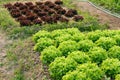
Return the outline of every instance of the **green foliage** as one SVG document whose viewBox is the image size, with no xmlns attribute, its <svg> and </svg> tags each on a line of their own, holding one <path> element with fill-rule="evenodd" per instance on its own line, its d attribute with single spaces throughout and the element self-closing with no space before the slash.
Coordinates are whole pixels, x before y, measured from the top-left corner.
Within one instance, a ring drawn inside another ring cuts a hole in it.
<svg viewBox="0 0 120 80">
<path fill-rule="evenodd" d="M 3 0 L 5 1 L 1 0 L 0 0 L 0 4 L 4 4 L 12 2 L 15 2 L 17 0 Z M 18 0 L 21 1 L 28 1 L 26 0 Z"/>
<path fill-rule="evenodd" d="M 82 72 L 81 72 L 74 70 L 76 71 L 70 72 L 69 72 L 61 78 L 63 79 L 61 80 L 93 80 L 88 77 L 86 76 L 88 75 Z"/>
<path fill-rule="evenodd" d="M 73 36 L 75 34 L 79 33 L 81 32 L 77 29 L 79 28 L 67 28 L 69 29 L 65 29 L 64 31 Z"/>
<path fill-rule="evenodd" d="M 85 39 L 85 35 L 84 34 L 79 32 L 80 33 L 77 33 L 72 36 L 72 40 L 76 41 L 77 42 L 78 42 Z"/>
<path fill-rule="evenodd" d="M 66 56 L 70 53 L 74 51 L 77 51 L 78 49 L 78 45 L 75 41 L 69 40 L 70 41 L 65 41 L 61 43 L 60 44 L 58 48 L 62 53 L 65 57 Z"/>
<path fill-rule="evenodd" d="M 119 58 L 119 40 L 120 31 L 110 30 L 105 30 L 103 31 L 99 30 L 92 32 L 88 32 L 83 33 L 78 30 L 79 29 L 73 28 L 67 28 L 69 29 L 55 30 L 51 32 L 45 31 L 41 31 L 34 35 L 33 37 L 37 42 L 34 48 L 36 50 L 40 52 L 41 52 L 41 59 L 44 64 L 50 64 L 49 67 L 50 76 L 51 76 L 53 80 L 94 80 L 109 79 L 109 77 L 113 77 L 111 78 L 112 80 L 115 76 L 115 75 L 120 73 L 120 69 L 119 67 L 120 61 L 115 59 L 108 59 L 108 57 L 113 58 Z M 76 67 L 79 63 L 80 65 L 76 70 Z M 103 77 L 106 75 L 103 73 L 106 73 L 107 78 Z M 41 34 L 39 33 L 42 32 Z"/>
<path fill-rule="evenodd" d="M 101 68 L 105 73 L 105 74 L 109 77 L 115 78 L 115 74 L 116 75 L 120 73 L 120 61 L 117 59 L 111 59 L 113 58 L 109 59 L 109 58 L 105 60 L 104 60 L 102 64 L 101 63 Z"/>
<path fill-rule="evenodd" d="M 97 30 L 93 32 L 89 32 L 87 35 L 87 38 L 93 41 L 94 42 L 98 40 L 102 35 L 102 32 L 99 30 Z"/>
<path fill-rule="evenodd" d="M 74 8 L 74 4 L 73 4 L 72 0 L 63 0 L 65 6 L 66 6 L 70 8 Z"/>
<path fill-rule="evenodd" d="M 78 42 L 80 52 L 81 51 L 88 52 L 90 48 L 91 49 L 94 45 L 95 46 L 93 42 L 90 40 L 86 40 L 88 39 Z"/>
<path fill-rule="evenodd" d="M 117 74 L 115 78 L 115 80 L 120 80 L 120 74 Z"/>
<path fill-rule="evenodd" d="M 35 50 L 39 52 L 43 51 L 43 49 L 45 49 L 47 47 L 54 45 L 54 40 L 53 40 L 49 38 L 41 38 L 37 41 L 39 42 L 35 44 L 34 49 Z"/>
<path fill-rule="evenodd" d="M 63 23 L 65 22 L 61 23 L 62 22 L 59 23 L 55 24 L 57 23 L 51 24 L 49 24 L 43 25 L 43 29 L 42 27 L 43 30 L 52 31 L 60 29 L 64 29 L 74 27 L 70 25 L 72 23 L 68 22 L 70 23 Z"/>
<path fill-rule="evenodd" d="M 65 34 L 69 34 L 63 29 L 60 30 L 60 29 L 56 30 L 55 30 L 51 32 L 52 37 L 55 39 L 55 38 Z M 71 29 L 72 29 L 72 28 L 71 27 Z"/>
<path fill-rule="evenodd" d="M 99 5 L 105 7 L 107 9 L 112 10 L 110 11 L 115 12 L 119 14 L 120 12 L 120 1 L 118 0 L 89 0 L 91 1 L 98 4 Z"/>
<path fill-rule="evenodd" d="M 90 59 L 91 57 L 92 62 L 99 64 L 104 60 L 107 59 L 107 54 L 106 50 L 102 49 L 104 48 L 96 47 L 92 47 L 94 48 L 90 49 L 89 53 Z"/>
<path fill-rule="evenodd" d="M 97 41 L 100 37 L 112 37 L 118 39 L 120 42 L 120 38 L 119 40 L 118 37 L 120 34 L 120 32 L 115 30 L 106 30 L 100 31 L 102 30 L 95 30 L 97 31 L 89 32 L 88 31 L 87 38 L 89 39 L 93 41 L 93 42 Z M 118 36 L 117 37 L 117 35 L 118 35 Z"/>
<path fill-rule="evenodd" d="M 114 30 L 110 31 L 112 30 L 103 30 L 101 34 L 105 37 L 112 37 L 118 34 L 119 31 Z"/>
<path fill-rule="evenodd" d="M 9 34 L 9 37 L 13 39 L 25 39 L 31 36 L 36 33 L 40 30 L 41 30 L 41 26 L 37 25 L 32 25 L 34 26 L 29 26 L 17 27 L 13 28 L 15 27 L 9 29 L 5 29 L 7 30 L 7 34 Z"/>
<path fill-rule="evenodd" d="M 64 57 L 59 57 L 55 59 L 54 62 L 52 62 L 49 66 L 49 72 L 51 76 L 54 80 L 61 80 L 63 75 L 64 75 L 69 71 L 71 71 L 75 69 L 77 65 L 77 63 L 72 59 L 68 59 Z"/>
<path fill-rule="evenodd" d="M 40 31 L 33 35 L 33 39 L 37 44 L 38 39 L 43 38 L 51 38 L 51 36 L 49 32 L 42 30 L 44 31 Z"/>
<path fill-rule="evenodd" d="M 53 38 L 58 37 L 62 35 L 68 34 L 73 35 L 81 32 L 76 28 L 68 28 L 66 29 L 61 29 L 60 31 L 60 29 L 52 31 L 51 33 L 52 33 Z"/>
<path fill-rule="evenodd" d="M 4 30 L 8 29 L 7 28 L 19 26 L 20 25 L 16 22 L 15 21 L 15 20 L 10 17 L 12 16 L 10 16 L 8 11 L 5 9 L 0 7 L 0 27 Z"/>
<path fill-rule="evenodd" d="M 55 38 L 56 44 L 58 47 L 59 45 L 59 44 L 65 41 L 73 39 L 71 38 L 73 37 L 69 34 L 63 34 L 60 36 Z"/>
<path fill-rule="evenodd" d="M 67 40 L 75 40 L 76 41 L 82 40 L 83 36 L 85 36 L 81 33 L 81 36 L 77 34 L 81 32 L 77 28 L 68 28 L 68 29 L 63 29 L 63 30 L 55 30 L 52 33 L 52 37 L 56 40 L 56 44 L 58 47 L 61 42 L 63 42 L 63 41 L 67 41 Z M 80 36 L 79 38 L 78 36 Z M 77 38 L 78 37 L 78 38 Z"/>
<path fill-rule="evenodd" d="M 79 65 L 76 70 L 80 72 L 82 72 L 86 74 L 86 76 L 92 80 L 101 80 L 104 75 L 103 71 L 94 63 L 86 63 Z M 88 78 L 88 80 L 89 80 L 89 79 Z"/>
<path fill-rule="evenodd" d="M 120 47 L 118 46 L 113 46 L 113 47 L 109 49 L 108 54 L 110 58 L 118 58 L 120 61 Z"/>
<path fill-rule="evenodd" d="M 20 69 L 16 69 L 14 72 L 14 76 L 12 80 L 25 80 L 25 78 L 23 74 L 23 71 Z"/>
<path fill-rule="evenodd" d="M 41 52 L 40 60 L 41 59 L 44 64 L 49 64 L 54 61 L 55 58 L 58 57 L 62 56 L 62 52 L 61 54 L 60 50 L 58 50 L 55 46 L 51 46 L 46 48 Z"/>
<path fill-rule="evenodd" d="M 120 46 L 120 35 L 116 35 L 112 37 L 116 40 L 118 46 Z"/>
<path fill-rule="evenodd" d="M 77 51 L 73 51 L 75 52 L 70 53 L 67 58 L 70 58 L 75 60 L 78 64 L 82 64 L 90 61 L 90 59 L 88 55 L 87 55 L 83 52 Z"/>
<path fill-rule="evenodd" d="M 108 37 L 101 37 L 100 39 L 95 42 L 97 46 L 102 47 L 104 49 L 109 50 L 109 48 L 110 48 L 115 45 L 116 45 L 116 41 L 112 38 Z"/>
</svg>

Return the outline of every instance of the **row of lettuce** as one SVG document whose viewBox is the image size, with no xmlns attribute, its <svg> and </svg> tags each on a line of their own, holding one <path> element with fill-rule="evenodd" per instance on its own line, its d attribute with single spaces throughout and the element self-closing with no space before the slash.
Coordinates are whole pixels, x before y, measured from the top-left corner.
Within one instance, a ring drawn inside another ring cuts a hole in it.
<svg viewBox="0 0 120 80">
<path fill-rule="evenodd" d="M 91 32 L 85 33 L 80 32 L 77 28 L 69 28 L 67 29 L 55 30 L 51 32 L 45 31 L 40 31 L 33 36 L 33 39 L 35 42 L 34 50 L 40 52 L 40 59 L 42 60 L 43 64 L 45 64 L 49 66 L 49 72 L 52 79 L 53 80 L 104 80 L 107 78 L 115 79 L 116 80 L 120 80 L 120 31 L 111 30 L 107 30 L 101 31 L 99 30 Z"/>
<path fill-rule="evenodd" d="M 116 12 L 116 13 L 120 14 L 120 0 L 89 0 L 91 1 L 98 4 L 99 5 L 104 7 L 112 11 L 112 12 Z"/>
</svg>

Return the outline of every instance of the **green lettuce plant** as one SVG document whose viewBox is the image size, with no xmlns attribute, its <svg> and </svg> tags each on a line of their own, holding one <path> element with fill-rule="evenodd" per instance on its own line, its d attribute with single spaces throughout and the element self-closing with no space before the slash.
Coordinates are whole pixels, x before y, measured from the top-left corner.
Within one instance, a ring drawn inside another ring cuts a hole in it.
<svg viewBox="0 0 120 80">
<path fill-rule="evenodd" d="M 70 53 L 74 51 L 77 51 L 78 50 L 78 46 L 77 42 L 70 40 L 66 41 L 65 41 L 61 43 L 60 44 L 58 48 L 62 53 L 65 57 L 66 56 Z"/>
<path fill-rule="evenodd" d="M 92 61 L 93 62 L 98 64 L 102 63 L 102 61 L 108 58 L 108 56 L 106 50 L 102 49 L 104 48 L 96 47 L 94 47 L 91 49 L 90 50 L 88 53 Z"/>
<path fill-rule="evenodd" d="M 115 75 L 120 74 L 120 61 L 118 59 L 110 58 L 112 59 L 109 58 L 105 60 L 104 60 L 101 65 L 101 68 L 105 73 L 108 77 L 115 78 Z"/>
<path fill-rule="evenodd" d="M 120 74 L 117 74 L 115 78 L 115 80 L 120 80 Z"/>
<path fill-rule="evenodd" d="M 54 46 L 50 46 L 46 48 L 41 52 L 40 60 L 41 59 L 44 64 L 49 64 L 54 61 L 55 58 L 58 57 L 62 56 L 62 54 L 60 50 L 59 50 Z"/>
<path fill-rule="evenodd" d="M 40 31 L 33 35 L 33 39 L 37 44 L 38 40 L 38 39 L 43 38 L 51 38 L 50 32 L 46 31 L 42 30 L 44 31 Z"/>
<path fill-rule="evenodd" d="M 107 37 L 101 37 L 100 39 L 95 42 L 97 46 L 102 47 L 103 49 L 110 50 L 108 49 L 115 45 L 117 44 L 115 40 L 113 38 Z"/>
<path fill-rule="evenodd" d="M 44 51 L 42 50 L 50 46 L 54 45 L 54 40 L 53 40 L 49 38 L 40 38 L 36 44 L 35 43 L 34 50 L 35 50 L 39 52 Z"/>
<path fill-rule="evenodd" d="M 120 47 L 118 46 L 113 46 L 113 47 L 109 49 L 108 54 L 110 58 L 118 58 L 120 61 Z"/>
<path fill-rule="evenodd" d="M 75 60 L 78 64 L 82 64 L 88 62 L 90 62 L 90 59 L 88 55 L 83 52 L 79 51 L 75 51 L 71 53 L 70 53 L 67 58 L 70 58 Z"/>
<path fill-rule="evenodd" d="M 61 80 L 93 80 L 91 79 L 88 77 L 87 78 L 87 74 L 83 72 L 80 72 L 76 70 L 72 72 L 69 72 L 61 78 L 63 79 Z"/>
<path fill-rule="evenodd" d="M 78 42 L 79 48 L 79 50 L 84 52 L 88 52 L 90 48 L 91 49 L 94 45 L 95 46 L 93 42 L 90 40 L 85 40 Z"/>
<path fill-rule="evenodd" d="M 64 57 L 59 57 L 55 59 L 49 66 L 49 70 L 50 76 L 51 76 L 53 80 L 61 80 L 62 79 L 62 75 L 63 77 L 67 72 L 72 71 L 76 68 L 77 64 L 73 59 L 69 59 Z"/>
<path fill-rule="evenodd" d="M 89 78 L 92 80 L 101 80 L 103 78 L 104 74 L 104 72 L 96 65 L 98 64 L 92 63 L 86 63 L 79 65 L 76 70 L 80 72 L 82 72 L 86 74 L 87 78 Z M 86 80 L 87 80 L 87 79 L 86 78 Z M 88 80 L 89 80 L 90 79 L 88 79 Z"/>
</svg>

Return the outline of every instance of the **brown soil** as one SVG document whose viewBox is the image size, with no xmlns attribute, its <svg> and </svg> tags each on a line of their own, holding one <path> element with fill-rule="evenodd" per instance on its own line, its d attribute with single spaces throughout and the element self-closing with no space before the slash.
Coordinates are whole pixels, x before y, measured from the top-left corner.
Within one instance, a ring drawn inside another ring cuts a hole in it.
<svg viewBox="0 0 120 80">
<path fill-rule="evenodd" d="M 77 3 L 77 7 L 81 9 L 83 11 L 87 11 L 92 15 L 97 17 L 100 23 L 105 24 L 107 23 L 109 27 L 109 29 L 117 30 L 120 29 L 120 19 L 110 15 L 98 9 L 93 6 L 88 2 L 75 2 L 76 5 Z"/>
</svg>

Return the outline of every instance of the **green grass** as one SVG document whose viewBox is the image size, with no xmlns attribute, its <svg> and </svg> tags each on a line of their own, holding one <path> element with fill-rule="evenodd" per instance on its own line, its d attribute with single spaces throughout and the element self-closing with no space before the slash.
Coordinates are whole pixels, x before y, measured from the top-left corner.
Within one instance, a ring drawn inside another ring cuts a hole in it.
<svg viewBox="0 0 120 80">
<path fill-rule="evenodd" d="M 35 43 L 33 43 L 31 38 L 27 38 L 26 40 L 17 40 L 13 42 L 14 43 L 8 45 L 7 48 L 7 59 L 10 61 L 7 61 L 11 64 L 8 64 L 12 66 L 10 67 L 14 67 L 14 77 L 13 75 L 11 79 L 8 80 L 31 80 L 31 79 L 35 80 L 36 77 L 38 73 L 42 73 L 41 75 L 44 76 L 43 71 L 42 65 L 40 61 L 39 62 L 39 57 L 38 52 L 37 54 L 34 50 L 33 52 L 33 44 Z M 41 79 L 40 75 L 39 77 Z"/>
<path fill-rule="evenodd" d="M 17 70 L 16 69 L 14 73 L 15 75 L 12 80 L 25 80 L 24 77 L 22 70 L 22 67 Z"/>
<path fill-rule="evenodd" d="M 34 1 L 32 0 L 3 0 L 5 1 L 1 0 L 0 1 L 0 3 L 1 5 L 6 3 L 18 1 Z"/>
<path fill-rule="evenodd" d="M 4 30 L 8 29 L 6 30 L 8 30 L 12 28 L 16 28 L 14 27 L 19 26 L 19 23 L 18 23 L 11 17 L 9 13 L 5 8 L 1 7 L 0 8 L 0 13 L 1 11 L 0 16 L 0 28 L 2 28 Z"/>
<path fill-rule="evenodd" d="M 99 5 L 104 7 L 104 8 L 108 9 L 113 12 L 120 14 L 120 0 L 89 0 Z"/>
<path fill-rule="evenodd" d="M 0 63 L 0 67 L 1 67 L 5 64 L 2 63 Z"/>
</svg>

